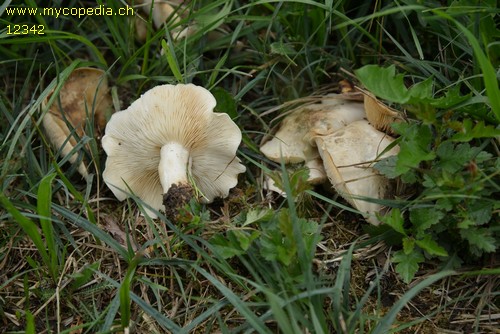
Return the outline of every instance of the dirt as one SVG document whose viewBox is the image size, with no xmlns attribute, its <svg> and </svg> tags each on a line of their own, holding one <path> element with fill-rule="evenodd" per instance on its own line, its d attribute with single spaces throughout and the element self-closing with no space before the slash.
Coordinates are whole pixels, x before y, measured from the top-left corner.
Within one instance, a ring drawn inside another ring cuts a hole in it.
<svg viewBox="0 0 500 334">
<path fill-rule="evenodd" d="M 165 207 L 165 214 L 168 219 L 174 222 L 177 221 L 177 217 L 180 209 L 184 207 L 188 202 L 189 204 L 190 199 L 194 197 L 194 191 L 191 185 L 187 184 L 175 184 L 170 187 L 167 193 L 163 194 L 163 203 Z"/>
</svg>

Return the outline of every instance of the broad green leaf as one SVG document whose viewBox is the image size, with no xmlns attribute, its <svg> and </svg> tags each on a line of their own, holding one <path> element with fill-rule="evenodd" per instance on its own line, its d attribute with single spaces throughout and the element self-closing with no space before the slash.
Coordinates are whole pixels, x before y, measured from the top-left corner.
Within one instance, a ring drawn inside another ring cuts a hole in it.
<svg viewBox="0 0 500 334">
<path fill-rule="evenodd" d="M 254 224 L 259 222 L 266 221 L 270 220 L 273 216 L 274 214 L 273 210 L 267 209 L 252 209 L 248 211 L 246 215 L 246 219 L 242 226 L 246 226 Z"/>
<path fill-rule="evenodd" d="M 415 239 L 412 237 L 404 237 L 402 241 L 403 247 L 403 251 L 405 254 L 409 254 L 413 252 L 415 247 Z"/>
<path fill-rule="evenodd" d="M 475 222 L 475 225 L 482 225 L 486 224 L 491 220 L 493 212 L 493 203 L 482 199 L 471 201 L 466 210 L 467 215 L 471 220 Z"/>
<path fill-rule="evenodd" d="M 448 252 L 442 247 L 438 245 L 438 244 L 435 240 L 434 241 L 430 235 L 425 235 L 423 239 L 416 240 L 416 244 L 421 248 L 431 255 L 442 256 L 448 256 Z"/>
<path fill-rule="evenodd" d="M 219 87 L 215 87 L 211 92 L 215 98 L 217 102 L 215 109 L 216 112 L 225 113 L 229 115 L 233 119 L 238 117 L 237 109 L 237 105 L 235 100 L 233 96 L 227 91 L 223 88 Z"/>
<path fill-rule="evenodd" d="M 475 222 L 473 220 L 469 219 L 465 219 L 457 223 L 457 227 L 461 229 L 467 229 L 473 226 L 475 226 Z"/>
<path fill-rule="evenodd" d="M 396 270 L 401 276 L 405 283 L 409 283 L 413 278 L 418 270 L 420 262 L 421 264 L 425 260 L 424 256 L 416 250 L 408 254 L 406 254 L 401 250 L 395 253 L 392 258 L 392 262 L 397 263 Z"/>
<path fill-rule="evenodd" d="M 209 6 L 203 8 L 204 10 L 200 12 L 201 14 L 196 16 L 196 21 L 200 31 L 202 31 L 206 34 L 207 32 L 215 29 L 221 25 L 230 13 L 233 5 L 233 1 L 223 1 L 224 5 L 222 8 L 218 7 L 208 11 L 205 8 L 211 9 Z M 214 7 L 217 3 L 213 3 Z"/>
<path fill-rule="evenodd" d="M 290 239 L 283 238 L 282 234 L 275 230 L 271 233 L 267 234 L 260 239 L 260 253 L 266 260 L 271 261 L 278 261 L 282 263 L 287 266 L 291 264 L 292 260 L 296 257 L 297 249 L 291 241 Z"/>
<path fill-rule="evenodd" d="M 465 119 L 463 122 L 463 126 L 462 131 L 454 135 L 451 140 L 455 141 L 468 142 L 473 139 L 482 138 L 494 138 L 500 136 L 500 129 L 496 129 L 496 128 L 490 125 L 485 125 L 483 121 L 480 121 L 473 125 L 472 120 L 470 119 Z"/>
<path fill-rule="evenodd" d="M 366 89 L 378 97 L 393 102 L 403 104 L 409 101 L 411 96 L 404 83 L 404 75 L 400 74 L 396 74 L 396 69 L 394 65 L 384 68 L 377 65 L 367 65 L 355 71 L 356 76 Z"/>
<path fill-rule="evenodd" d="M 445 141 L 437 148 L 436 152 L 439 162 L 435 165 L 441 168 L 450 173 L 454 173 L 464 168 L 465 164 L 467 163 L 477 154 L 478 150 L 477 148 L 471 148 L 469 144 L 467 143 L 455 145 L 456 144 L 450 141 Z"/>
<path fill-rule="evenodd" d="M 410 220 L 415 229 L 418 238 L 422 237 L 427 232 L 425 231 L 433 225 L 438 223 L 446 215 L 440 209 L 433 207 L 428 207 L 424 208 L 414 208 L 410 209 Z"/>
<path fill-rule="evenodd" d="M 230 241 L 231 240 L 225 239 L 223 235 L 217 234 L 210 239 L 209 242 L 215 249 L 215 250 L 222 258 L 226 259 L 235 256 L 244 254 L 245 252 L 239 245 L 238 243 Z"/>
<path fill-rule="evenodd" d="M 496 251 L 497 245 L 497 240 L 492 235 L 491 231 L 485 228 L 469 228 L 460 230 L 460 234 L 462 238 L 468 241 L 470 245 L 477 247 L 480 250 L 488 253 Z"/>
<path fill-rule="evenodd" d="M 400 123 L 393 125 L 394 129 L 403 137 L 400 142 L 400 150 L 396 164 L 395 172 L 399 175 L 403 174 L 414 168 L 417 168 L 422 161 L 431 160 L 435 158 L 435 153 L 431 151 L 430 145 L 432 141 L 433 137 L 431 130 L 428 126 L 416 124 L 408 124 Z"/>
<path fill-rule="evenodd" d="M 34 334 L 36 333 L 35 318 L 33 314 L 28 310 L 25 311 L 26 322 L 25 333 L 28 334 Z"/>
<path fill-rule="evenodd" d="M 460 86 L 455 86 L 446 91 L 444 96 L 434 99 L 429 103 L 437 108 L 443 109 L 447 109 L 464 102 L 472 97 L 470 94 L 462 96 L 460 92 Z"/>
<path fill-rule="evenodd" d="M 239 245 L 243 251 L 247 251 L 250 245 L 255 239 L 259 237 L 260 233 L 261 232 L 255 231 L 251 233 L 241 230 L 233 230 L 228 232 L 233 234 L 237 240 Z"/>
<path fill-rule="evenodd" d="M 433 86 L 434 86 L 432 78 L 429 78 L 425 80 L 417 83 L 411 87 L 409 89 L 409 93 L 411 97 L 410 101 L 407 102 L 411 103 L 427 102 L 431 100 L 432 100 L 433 92 Z"/>
<path fill-rule="evenodd" d="M 391 227 L 396 231 L 406 236 L 406 232 L 404 228 L 404 220 L 402 216 L 401 212 L 399 208 L 393 208 L 390 213 L 382 217 L 382 222 L 387 225 Z"/>
<path fill-rule="evenodd" d="M 384 158 L 374 164 L 374 168 L 389 179 L 393 179 L 399 176 L 401 174 L 396 173 L 395 171 L 397 159 L 397 155 L 393 155 L 386 158 Z"/>
</svg>

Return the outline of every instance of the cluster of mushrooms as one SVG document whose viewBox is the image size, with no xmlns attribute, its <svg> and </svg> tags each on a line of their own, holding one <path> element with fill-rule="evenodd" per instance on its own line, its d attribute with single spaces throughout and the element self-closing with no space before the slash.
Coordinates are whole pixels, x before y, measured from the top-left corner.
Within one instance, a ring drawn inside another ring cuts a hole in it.
<svg viewBox="0 0 500 334">
<path fill-rule="evenodd" d="M 319 98 L 319 102 L 303 105 L 289 113 L 282 121 L 278 130 L 272 139 L 264 143 L 259 150 L 272 161 L 288 164 L 302 163 L 309 171 L 309 182 L 313 184 L 322 184 L 329 181 L 335 191 L 350 203 L 355 208 L 362 213 L 368 222 L 377 225 L 379 221 L 376 214 L 382 210 L 381 200 L 394 196 L 395 184 L 372 168 L 376 161 L 399 153 L 399 147 L 393 143 L 394 139 L 388 135 L 389 124 L 399 120 L 398 113 L 390 110 L 369 94 L 353 93 L 355 94 L 329 94 Z M 272 181 L 268 179 L 268 189 L 279 191 Z"/>
<path fill-rule="evenodd" d="M 103 179 L 119 201 L 135 195 L 145 204 L 144 212 L 154 219 L 159 211 L 165 211 L 170 218 L 181 205 L 194 197 L 207 204 L 217 197 L 227 197 L 231 188 L 236 187 L 238 175 L 246 170 L 236 153 L 242 137 L 240 129 L 227 114 L 213 112 L 217 101 L 207 89 L 192 84 L 162 85 L 150 89 L 126 109 L 111 115 L 111 100 L 104 71 L 81 67 L 73 72 L 59 92 L 58 101 L 52 103 L 42 120 L 49 139 L 65 158 L 78 165 L 77 169 L 83 177 L 88 175 L 87 165 L 78 148 L 90 125 L 94 126 L 94 134 L 100 134 L 105 124 L 102 146 L 107 156 Z M 363 198 L 380 199 L 391 195 L 390 182 L 372 168 L 374 161 L 398 153 L 398 146 L 388 147 L 394 141 L 389 135 L 374 128 L 367 119 L 365 108 L 373 110 L 365 98 L 365 103 L 347 99 L 342 95 L 325 95 L 320 102 L 304 106 L 290 113 L 282 122 L 274 137 L 261 147 L 262 153 L 272 161 L 290 163 L 304 163 L 310 170 L 310 182 L 322 183 L 329 179 L 335 190 L 364 215 L 369 223 L 378 224 L 376 213 L 380 211 L 381 205 Z M 388 124 L 386 120 L 376 124 Z"/>
</svg>

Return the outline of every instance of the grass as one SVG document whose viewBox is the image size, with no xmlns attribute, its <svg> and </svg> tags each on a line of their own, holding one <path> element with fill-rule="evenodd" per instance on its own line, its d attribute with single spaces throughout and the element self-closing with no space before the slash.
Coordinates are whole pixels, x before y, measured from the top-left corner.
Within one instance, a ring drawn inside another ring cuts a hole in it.
<svg viewBox="0 0 500 334">
<path fill-rule="evenodd" d="M 443 142 L 451 135 L 446 127 L 481 122 L 487 127 L 498 129 L 499 101 L 498 77 L 499 53 L 496 1 L 449 1 L 403 2 L 383 1 L 360 3 L 353 1 L 191 1 L 178 11 L 181 21 L 156 31 L 146 14 L 147 40 L 138 42 L 129 16 L 7 16 L 6 8 L 43 6 L 32 0 L 8 1 L 0 8 L 0 71 L 4 89 L 0 90 L 1 193 L 0 222 L 0 333 L 121 333 L 126 332 L 149 333 L 392 333 L 495 333 L 499 324 L 497 249 L 459 267 L 459 253 L 442 260 L 426 255 L 410 283 L 404 282 L 392 255 L 401 251 L 401 237 L 388 227 L 374 231 L 346 202 L 323 189 L 305 184 L 303 171 L 292 172 L 264 158 L 257 147 L 297 99 L 323 92 L 337 91 L 339 79 L 356 80 L 352 73 L 366 64 L 395 65 L 408 87 L 431 76 L 434 81 L 432 98 L 453 98 L 453 91 L 467 97 L 455 105 L 437 110 L 433 119 L 410 103 L 404 108 L 417 124 L 433 124 Z M 238 154 L 248 169 L 228 198 L 204 206 L 192 201 L 173 223 L 162 215 L 154 221 L 139 214 L 143 204 L 137 197 L 119 203 L 101 180 L 105 156 L 92 130 L 79 139 L 76 148 L 84 150 L 83 158 L 91 162 L 91 175 L 85 179 L 48 143 L 40 121 L 57 94 L 45 106 L 44 101 L 53 90 L 59 91 L 74 68 L 89 66 L 104 69 L 109 77 L 115 110 L 124 109 L 150 87 L 165 83 L 194 83 L 208 88 L 217 96 L 219 112 L 227 112 L 243 131 L 243 141 Z M 498 160 L 498 136 L 475 136 L 471 127 L 468 140 Z M 416 186 L 412 198 L 389 202 L 394 207 L 411 210 L 432 205 Z M 288 197 L 282 198 L 263 190 L 263 175 L 275 169 Z M 498 173 L 479 163 L 481 179 L 472 184 L 498 193 Z M 46 35 L 7 35 L 7 24 L 43 24 Z M 498 242 L 498 207 L 492 207 L 489 236 Z M 191 24 L 194 34 L 177 40 L 175 32 Z M 95 5 L 85 1 L 69 0 L 63 6 L 81 8 Z M 124 6 L 124 1 L 96 2 L 114 10 Z M 437 195 L 449 200 L 453 194 L 443 192 Z M 412 231 L 406 216 L 406 233 Z M 425 161 L 415 171 L 426 170 Z M 443 126 L 439 120 L 453 120 Z"/>
</svg>

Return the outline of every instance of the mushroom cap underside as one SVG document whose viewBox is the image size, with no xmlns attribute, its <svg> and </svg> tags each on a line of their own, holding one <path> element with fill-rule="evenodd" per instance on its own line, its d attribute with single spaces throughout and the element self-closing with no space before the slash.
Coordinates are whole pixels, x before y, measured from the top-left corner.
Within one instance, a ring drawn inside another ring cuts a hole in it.
<svg viewBox="0 0 500 334">
<path fill-rule="evenodd" d="M 237 175 L 246 170 L 235 155 L 241 140 L 241 131 L 228 115 L 212 112 L 217 102 L 209 91 L 201 87 L 190 84 L 186 85 L 159 85 L 146 92 L 128 108 L 113 115 L 107 126 L 102 142 L 103 147 L 108 157 L 103 177 L 105 181 L 119 200 L 124 200 L 132 192 L 153 208 L 157 210 L 161 209 L 163 191 L 158 172 L 161 147 L 170 142 L 176 142 L 184 146 L 189 152 L 191 163 L 191 175 L 196 187 L 200 190 L 206 201 L 211 201 L 216 197 L 224 197 L 228 195 L 229 189 L 237 185 Z"/>
</svg>

